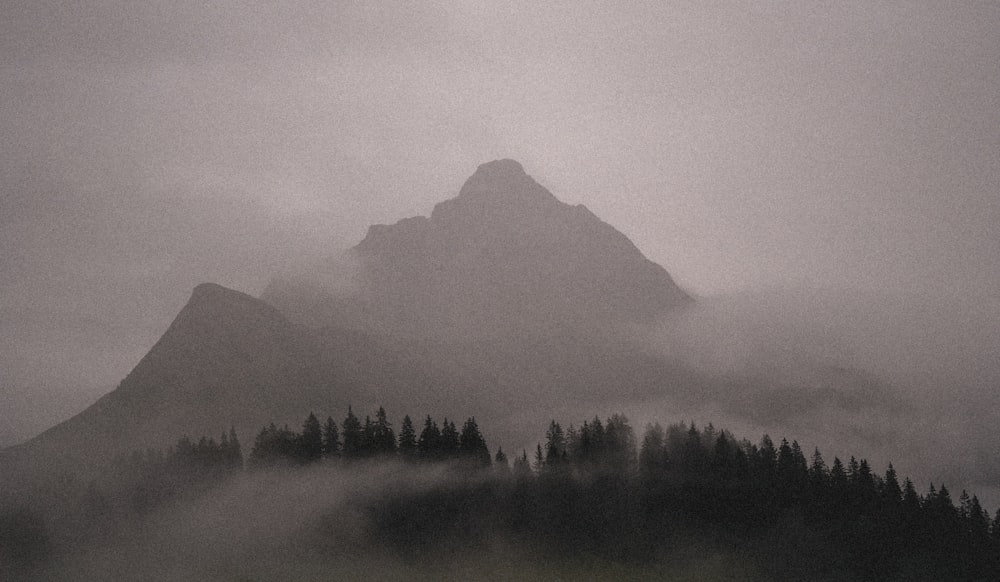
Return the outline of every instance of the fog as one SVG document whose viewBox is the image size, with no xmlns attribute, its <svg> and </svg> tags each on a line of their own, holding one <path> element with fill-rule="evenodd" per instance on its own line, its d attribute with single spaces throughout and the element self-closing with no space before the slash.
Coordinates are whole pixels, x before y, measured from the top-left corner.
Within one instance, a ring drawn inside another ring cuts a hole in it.
<svg viewBox="0 0 1000 582">
<path fill-rule="evenodd" d="M 384 462 L 259 471 L 243 474 L 203 494 L 188 497 L 122 523 L 111 535 L 56 539 L 54 556 L 27 574 L 48 580 L 139 579 L 160 582 L 187 581 L 318 580 L 368 578 L 382 580 L 421 580 L 462 579 L 489 580 L 550 580 L 557 576 L 584 579 L 609 576 L 630 578 L 655 575 L 664 580 L 707 580 L 752 572 L 752 567 L 739 563 L 739 555 L 689 541 L 665 552 L 671 558 L 655 564 L 613 564 L 597 558 L 578 559 L 546 553 L 544 549 L 498 531 L 453 538 L 446 534 L 443 541 L 416 540 L 412 549 L 388 544 L 379 537 L 385 525 L 373 523 L 371 509 L 387 498 L 414 495 L 433 490 L 447 492 L 452 485 L 490 478 L 458 473 L 450 465 L 415 465 Z"/>
</svg>

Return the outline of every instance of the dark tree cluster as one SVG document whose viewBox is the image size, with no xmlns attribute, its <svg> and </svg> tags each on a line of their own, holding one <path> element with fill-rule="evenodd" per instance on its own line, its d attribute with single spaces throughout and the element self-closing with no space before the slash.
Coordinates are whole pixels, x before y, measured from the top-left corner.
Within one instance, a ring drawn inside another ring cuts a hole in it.
<svg viewBox="0 0 1000 582">
<path fill-rule="evenodd" d="M 766 434 L 758 444 L 736 439 L 730 432 L 709 425 L 699 429 L 694 424 L 648 425 L 639 444 L 625 417 L 617 414 L 603 422 L 597 418 L 566 429 L 553 420 L 535 451 L 533 471 L 526 452 L 515 459 L 513 472 L 493 472 L 494 478 L 450 485 L 447 494 L 438 491 L 382 500 L 369 510 L 380 536 L 404 551 L 425 551 L 428 545 L 488 540 L 500 533 L 534 541 L 561 556 L 593 555 L 606 559 L 632 562 L 657 559 L 673 546 L 702 543 L 738 550 L 755 571 L 776 579 L 925 580 L 1000 580 L 1000 510 L 992 521 L 976 497 L 963 492 L 956 505 L 944 484 L 919 495 L 910 479 L 901 480 L 891 465 L 879 475 L 865 459 L 835 460 L 828 466 L 818 449 L 808 459 L 797 442 L 783 439 L 777 445 Z M 435 425 L 429 421 L 424 433 L 435 436 Z"/>
<path fill-rule="evenodd" d="M 432 417 L 427 417 L 419 436 L 409 416 L 404 417 L 397 437 L 384 409 L 380 406 L 373 419 L 368 415 L 362 422 L 350 406 L 340 428 L 331 416 L 322 425 L 312 412 L 303 423 L 301 432 L 296 432 L 285 426 L 278 428 L 273 423 L 261 429 L 256 438 L 247 463 L 252 468 L 308 464 L 324 458 L 348 460 L 391 457 L 409 461 L 440 461 L 453 460 L 472 467 L 483 467 L 492 464 L 489 450 L 474 417 L 467 419 L 460 430 L 445 417 L 440 427 Z"/>
</svg>

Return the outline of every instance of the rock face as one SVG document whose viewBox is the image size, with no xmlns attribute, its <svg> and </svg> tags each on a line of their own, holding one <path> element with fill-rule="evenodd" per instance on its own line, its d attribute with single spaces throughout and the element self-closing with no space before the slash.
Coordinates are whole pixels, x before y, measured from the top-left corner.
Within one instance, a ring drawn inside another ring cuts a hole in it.
<svg viewBox="0 0 1000 582">
<path fill-rule="evenodd" d="M 437 204 L 430 217 L 407 218 L 393 225 L 373 225 L 364 240 L 348 253 L 355 279 L 352 294 L 303 292 L 304 284 L 288 281 L 274 281 L 263 298 L 299 321 L 323 325 L 339 325 L 388 335 L 456 340 L 494 339 L 515 336 L 547 336 L 573 331 L 591 331 L 619 324 L 641 321 L 691 301 L 663 268 L 647 259 L 624 235 L 580 205 L 571 206 L 561 202 L 524 172 L 518 161 L 500 160 L 481 165 L 465 183 L 457 197 Z"/>
</svg>

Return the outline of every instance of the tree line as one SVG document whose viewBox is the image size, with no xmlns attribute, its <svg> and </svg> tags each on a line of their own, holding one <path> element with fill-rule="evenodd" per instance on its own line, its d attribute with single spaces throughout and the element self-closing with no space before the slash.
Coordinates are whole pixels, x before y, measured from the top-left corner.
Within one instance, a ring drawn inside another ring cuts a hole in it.
<svg viewBox="0 0 1000 582">
<path fill-rule="evenodd" d="M 349 406 L 346 417 L 339 426 L 331 416 L 323 423 L 312 413 L 305 419 L 299 432 L 293 431 L 286 425 L 280 428 L 272 423 L 258 432 L 248 459 L 248 469 L 312 463 L 324 459 L 340 459 L 349 460 L 394 457 L 409 461 L 459 461 L 471 467 L 489 467 L 492 462 L 489 449 L 474 417 L 467 418 L 459 431 L 454 422 L 444 418 L 440 426 L 430 415 L 426 417 L 419 436 L 410 417 L 404 416 L 397 437 L 384 409 L 380 406 L 373 419 L 367 415 L 362 422 Z M 498 449 L 496 461 L 506 463 L 506 456 Z"/>
</svg>

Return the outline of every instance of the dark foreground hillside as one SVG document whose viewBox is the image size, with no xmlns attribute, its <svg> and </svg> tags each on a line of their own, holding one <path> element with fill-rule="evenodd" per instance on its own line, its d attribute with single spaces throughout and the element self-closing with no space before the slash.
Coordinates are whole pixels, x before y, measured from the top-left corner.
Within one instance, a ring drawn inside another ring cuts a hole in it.
<svg viewBox="0 0 1000 582">
<path fill-rule="evenodd" d="M 351 410 L 341 422 L 309 416 L 299 430 L 269 425 L 244 447 L 233 430 L 218 438 L 182 439 L 168 451 L 143 451 L 120 459 L 96 481 L 52 483 L 46 491 L 4 493 L 0 518 L 0 554 L 3 579 L 75 580 L 112 579 L 174 580 L 491 579 L 830 580 L 1000 580 L 1000 512 L 992 521 L 975 496 L 963 492 L 956 500 L 942 483 L 919 495 L 909 479 L 900 479 L 891 466 L 879 474 L 864 460 L 826 462 L 818 450 L 807 456 L 796 442 L 746 441 L 708 425 L 647 426 L 640 440 L 621 414 L 564 427 L 553 420 L 535 450 L 508 456 L 501 450 L 491 453 L 474 417 L 460 423 L 428 417 L 416 423 L 406 416 L 396 428 L 382 409 L 362 419 Z"/>
</svg>

